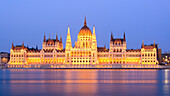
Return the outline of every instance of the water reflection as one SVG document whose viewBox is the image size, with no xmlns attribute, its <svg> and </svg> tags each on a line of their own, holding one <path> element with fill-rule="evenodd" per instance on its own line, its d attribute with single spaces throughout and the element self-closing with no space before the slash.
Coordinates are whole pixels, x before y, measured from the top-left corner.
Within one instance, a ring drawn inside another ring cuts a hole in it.
<svg viewBox="0 0 170 96">
<path fill-rule="evenodd" d="M 169 75 L 170 70 L 166 69 L 164 71 L 164 83 L 165 83 L 163 87 L 164 94 L 170 94 L 170 85 L 167 83 L 170 83 L 169 80 L 170 82 Z"/>
<path fill-rule="evenodd" d="M 170 70 L 136 70 L 138 69 L 132 70 L 119 70 L 121 69 L 113 70 L 109 69 L 105 70 L 104 69 L 100 70 L 95 69 L 93 70 L 89 69 L 85 70 L 78 69 L 74 70 L 73 69 L 65 70 L 62 69 L 58 70 L 51 70 L 43 69 L 45 70 L 30 69 L 26 70 L 26 69 L 13 69 L 9 70 L 0 70 L 0 74 L 2 74 L 2 76 L 0 76 L 0 89 L 2 94 L 15 95 L 33 95 L 34 92 L 38 95 L 86 95 L 84 96 L 91 95 L 102 95 L 100 94 L 106 95 L 104 94 L 111 95 L 113 94 L 118 95 L 128 95 L 126 94 L 135 95 L 165 95 L 170 94 L 169 89 L 170 91 L 170 77 L 169 79 Z M 10 91 L 8 92 L 10 93 L 6 93 L 6 90 Z M 164 78 L 159 78 L 162 77 Z"/>
</svg>

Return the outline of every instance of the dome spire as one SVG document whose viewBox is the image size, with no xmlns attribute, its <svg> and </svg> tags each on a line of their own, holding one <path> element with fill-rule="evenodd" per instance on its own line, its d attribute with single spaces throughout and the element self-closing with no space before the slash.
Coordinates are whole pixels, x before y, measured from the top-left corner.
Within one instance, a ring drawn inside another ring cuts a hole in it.
<svg viewBox="0 0 170 96">
<path fill-rule="evenodd" d="M 84 26 L 86 26 L 86 15 L 85 17 Z"/>
</svg>

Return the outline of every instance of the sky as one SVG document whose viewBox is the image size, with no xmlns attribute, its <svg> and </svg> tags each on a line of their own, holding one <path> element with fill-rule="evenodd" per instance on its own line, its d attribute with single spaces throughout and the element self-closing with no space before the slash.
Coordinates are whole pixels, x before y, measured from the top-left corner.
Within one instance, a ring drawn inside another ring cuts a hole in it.
<svg viewBox="0 0 170 96">
<path fill-rule="evenodd" d="M 64 48 L 66 43 L 67 29 L 68 25 L 70 26 L 70 30 L 72 43 L 73 47 L 77 40 L 77 36 L 81 27 L 83 27 L 85 15 L 87 22 L 87 26 L 92 30 L 94 25 L 96 29 L 97 45 L 101 47 L 105 45 L 109 49 L 109 44 L 112 31 L 114 38 L 123 38 L 123 34 L 125 31 L 127 44 L 127 49 L 140 49 L 143 39 L 145 44 L 153 44 L 154 40 L 164 52 L 170 51 L 170 5 L 170 0 L 1 0 L 0 3 L 0 52 L 10 52 L 12 41 L 16 45 L 21 45 L 24 41 L 25 46 L 29 45 L 29 47 L 36 47 L 37 44 L 39 48 L 42 48 L 43 36 L 45 32 L 46 38 L 50 37 L 54 39 L 57 32 L 58 37 L 62 36 Z"/>
</svg>

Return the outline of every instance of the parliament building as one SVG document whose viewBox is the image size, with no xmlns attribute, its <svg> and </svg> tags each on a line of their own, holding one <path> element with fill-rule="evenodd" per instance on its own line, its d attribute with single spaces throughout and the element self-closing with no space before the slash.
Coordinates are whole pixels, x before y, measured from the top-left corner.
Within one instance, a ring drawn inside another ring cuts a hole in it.
<svg viewBox="0 0 170 96">
<path fill-rule="evenodd" d="M 38 49 L 38 47 L 34 48 L 30 48 L 25 46 L 23 42 L 21 46 L 15 46 L 12 42 L 12 47 L 10 51 L 10 60 L 8 64 L 21 64 L 19 65 L 25 64 L 29 64 L 27 65 L 34 64 L 70 64 L 74 65 L 75 64 L 79 65 L 83 64 L 87 65 L 92 64 L 139 64 L 158 64 L 158 47 L 156 43 L 149 45 L 144 45 L 144 42 L 142 42 L 141 49 L 127 49 L 126 43 L 126 39 L 125 32 L 123 38 L 116 38 L 111 34 L 110 44 L 110 48 L 108 49 L 105 47 L 97 47 L 97 43 L 95 29 L 94 25 L 93 27 L 93 31 L 90 30 L 86 23 L 86 19 L 85 18 L 84 25 L 80 30 L 78 34 L 78 38 L 73 48 L 72 44 L 70 30 L 69 26 L 68 25 L 68 30 L 65 49 L 63 47 L 62 37 L 61 36 L 59 40 L 57 35 L 55 39 L 48 38 L 48 40 L 45 35 L 44 33 L 44 39 L 42 45 L 42 49 Z"/>
</svg>

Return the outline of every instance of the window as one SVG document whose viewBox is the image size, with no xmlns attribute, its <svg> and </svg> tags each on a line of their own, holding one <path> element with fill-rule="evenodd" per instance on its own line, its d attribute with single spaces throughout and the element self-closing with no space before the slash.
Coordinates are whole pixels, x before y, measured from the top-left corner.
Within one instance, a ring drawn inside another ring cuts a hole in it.
<svg viewBox="0 0 170 96">
<path fill-rule="evenodd" d="M 83 47 L 85 47 L 85 42 L 83 42 Z"/>
</svg>

